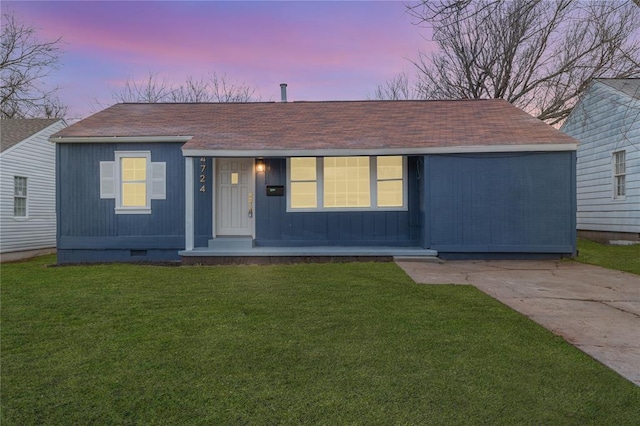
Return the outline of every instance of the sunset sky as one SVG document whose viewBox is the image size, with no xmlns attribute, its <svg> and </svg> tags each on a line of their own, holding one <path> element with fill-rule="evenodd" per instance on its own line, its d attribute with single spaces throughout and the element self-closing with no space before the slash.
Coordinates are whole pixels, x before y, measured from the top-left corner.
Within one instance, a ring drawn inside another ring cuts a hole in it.
<svg viewBox="0 0 640 426">
<path fill-rule="evenodd" d="M 410 61 L 420 50 L 427 51 L 433 48 L 427 29 L 414 25 L 402 1 L 320 2 L 293 2 L 153 1 L 3 1 L 1 5 L 3 13 L 12 12 L 18 19 L 35 28 L 40 39 L 50 40 L 62 37 L 61 67 L 50 76 L 47 83 L 60 86 L 59 96 L 70 108 L 70 119 L 84 117 L 96 110 L 94 99 L 105 105 L 111 103 L 110 90 L 117 90 L 127 78 L 141 80 L 153 71 L 168 81 L 182 82 L 189 74 L 198 78 L 214 71 L 255 88 L 263 101 L 280 100 L 280 83 L 288 83 L 289 100 L 341 100 L 364 99 L 373 95 L 376 86 L 401 72 L 413 70 Z"/>
</svg>

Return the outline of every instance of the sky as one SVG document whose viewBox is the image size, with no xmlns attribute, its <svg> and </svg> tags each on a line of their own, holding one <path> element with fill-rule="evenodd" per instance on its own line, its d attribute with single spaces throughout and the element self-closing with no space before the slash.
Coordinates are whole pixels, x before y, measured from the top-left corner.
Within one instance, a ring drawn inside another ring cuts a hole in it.
<svg viewBox="0 0 640 426">
<path fill-rule="evenodd" d="M 205 77 L 213 72 L 226 75 L 228 79 L 254 87 L 262 101 L 280 101 L 280 83 L 288 83 L 288 100 L 357 100 L 372 97 L 377 86 L 403 71 L 411 72 L 413 66 L 410 61 L 419 51 L 428 52 L 434 48 L 425 28 L 415 25 L 401 1 L 333 1 L 317 2 L 295 1 L 51 1 L 4 1 L 0 3 L 2 13 L 12 12 L 19 20 L 36 29 L 38 38 L 47 41 L 62 37 L 60 65 L 47 79 L 47 84 L 61 87 L 58 96 L 69 108 L 70 120 L 82 118 L 113 102 L 110 92 L 119 90 L 127 79 L 140 81 L 155 73 L 168 82 L 181 83 L 189 76 Z"/>
</svg>

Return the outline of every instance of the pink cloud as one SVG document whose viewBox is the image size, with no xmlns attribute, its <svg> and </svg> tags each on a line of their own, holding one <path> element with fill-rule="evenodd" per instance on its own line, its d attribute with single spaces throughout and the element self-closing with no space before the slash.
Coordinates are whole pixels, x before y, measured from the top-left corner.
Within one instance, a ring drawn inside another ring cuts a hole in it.
<svg viewBox="0 0 640 426">
<path fill-rule="evenodd" d="M 142 79 L 150 70 L 178 80 L 187 75 L 197 76 L 215 71 L 223 73 L 260 89 L 279 97 L 278 83 L 287 80 L 292 83 L 292 91 L 310 96 L 347 96 L 363 98 L 380 83 L 403 70 L 412 69 L 407 59 L 414 56 L 424 43 L 417 28 L 412 26 L 401 2 L 145 2 L 3 2 L 3 6 L 14 9 L 37 27 L 44 38 L 56 38 L 62 34 L 68 53 L 64 71 L 73 75 L 81 75 L 80 69 L 100 74 L 104 85 L 130 77 Z M 105 64 L 99 70 L 89 70 L 92 64 Z"/>
</svg>

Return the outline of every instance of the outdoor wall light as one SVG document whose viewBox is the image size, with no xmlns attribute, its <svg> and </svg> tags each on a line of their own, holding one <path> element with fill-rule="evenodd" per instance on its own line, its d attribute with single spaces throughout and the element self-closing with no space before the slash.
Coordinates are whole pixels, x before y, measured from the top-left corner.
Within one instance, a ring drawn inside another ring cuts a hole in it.
<svg viewBox="0 0 640 426">
<path fill-rule="evenodd" d="M 257 159 L 256 162 L 256 172 L 257 172 L 261 173 L 265 171 L 265 164 L 263 159 Z"/>
</svg>

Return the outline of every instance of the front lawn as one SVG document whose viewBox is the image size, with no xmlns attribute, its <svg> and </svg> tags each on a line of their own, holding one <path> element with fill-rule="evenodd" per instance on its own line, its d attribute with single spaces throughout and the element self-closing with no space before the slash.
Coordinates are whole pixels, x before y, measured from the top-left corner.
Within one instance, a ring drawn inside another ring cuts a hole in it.
<svg viewBox="0 0 640 426">
<path fill-rule="evenodd" d="M 590 240 L 578 239 L 578 246 L 579 256 L 575 259 L 581 262 L 596 265 L 611 269 L 616 269 L 640 275 L 640 244 L 621 246 L 623 245 L 611 245 L 601 244 Z"/>
<path fill-rule="evenodd" d="M 415 285 L 394 263 L 318 264 L 275 266 L 171 267 L 128 265 L 43 267 L 55 258 L 49 257 L 1 266 L 1 365 L 1 425 L 64 424 L 495 424 L 635 424 L 640 416 L 640 389 L 554 335 L 472 287 Z"/>
</svg>

